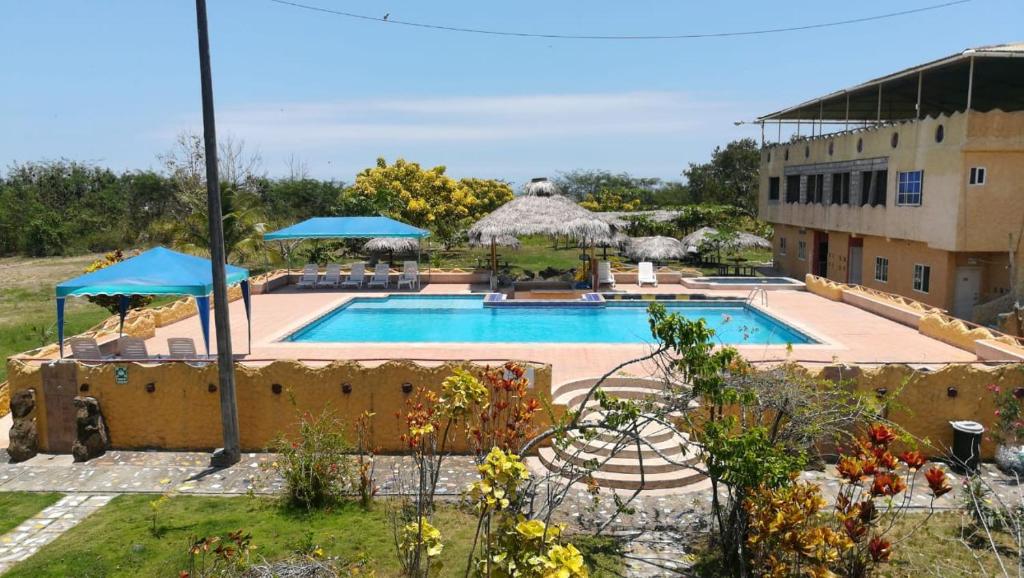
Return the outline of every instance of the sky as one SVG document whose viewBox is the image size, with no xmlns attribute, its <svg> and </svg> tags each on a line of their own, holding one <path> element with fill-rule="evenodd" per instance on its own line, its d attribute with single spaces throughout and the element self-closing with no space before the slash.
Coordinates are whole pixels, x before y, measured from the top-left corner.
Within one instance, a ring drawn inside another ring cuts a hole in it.
<svg viewBox="0 0 1024 578">
<path fill-rule="evenodd" d="M 613 41 L 504 37 L 441 31 L 342 17 L 262 0 L 208 0 L 218 137 L 244 143 L 248 153 L 258 152 L 267 175 L 284 176 L 299 165 L 312 177 L 348 181 L 379 157 L 401 157 L 429 166 L 444 165 L 453 177 L 501 178 L 514 184 L 575 169 L 600 169 L 677 180 L 690 162 L 705 162 L 715 147 L 741 137 L 761 138 L 758 126 L 734 124 L 847 86 L 975 46 L 1024 40 L 1024 3 L 1020 0 L 977 0 L 928 12 L 842 26 L 764 35 L 679 40 Z M 126 170 L 160 169 L 158 155 L 169 150 L 180 132 L 202 132 L 194 1 L 184 0 L 0 0 L 0 168 L 19 162 L 65 158 Z M 520 32 L 601 35 L 655 35 L 743 31 L 833 22 L 934 5 L 944 0 L 862 0 L 858 2 L 651 0 L 585 0 L 494 2 L 399 0 L 295 0 L 304 4 L 395 20 Z"/>
</svg>

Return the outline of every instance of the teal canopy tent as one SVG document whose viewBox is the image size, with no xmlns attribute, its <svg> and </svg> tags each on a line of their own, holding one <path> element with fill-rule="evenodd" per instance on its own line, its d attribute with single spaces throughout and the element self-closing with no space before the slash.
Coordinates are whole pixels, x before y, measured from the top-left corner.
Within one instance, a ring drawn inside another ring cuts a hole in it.
<svg viewBox="0 0 1024 578">
<path fill-rule="evenodd" d="M 391 237 L 424 239 L 430 232 L 386 217 L 378 216 L 376 217 L 316 217 L 264 235 L 264 240 L 313 239 L 342 238 L 368 238 Z"/>
<path fill-rule="evenodd" d="M 63 354 L 65 301 L 67 297 L 98 295 L 119 296 L 120 327 L 122 332 L 131 297 L 137 295 L 185 295 L 195 297 L 207 355 L 210 353 L 209 340 L 210 294 L 213 289 L 211 260 L 173 251 L 163 247 L 156 247 L 133 257 L 107 267 L 58 284 L 56 288 L 58 336 L 62 358 Z M 225 265 L 227 285 L 240 284 L 248 323 L 250 348 L 251 344 L 251 300 L 248 270 L 232 265 Z"/>
</svg>

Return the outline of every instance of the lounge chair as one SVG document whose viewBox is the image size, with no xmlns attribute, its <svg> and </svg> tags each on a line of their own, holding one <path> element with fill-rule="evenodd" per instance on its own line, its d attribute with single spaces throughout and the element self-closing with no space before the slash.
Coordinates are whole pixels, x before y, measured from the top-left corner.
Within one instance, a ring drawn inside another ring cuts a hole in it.
<svg viewBox="0 0 1024 578">
<path fill-rule="evenodd" d="M 317 282 L 317 286 L 326 287 L 337 287 L 341 282 L 341 274 L 340 270 L 341 266 L 337 264 L 331 264 L 327 266 L 323 279 Z"/>
<path fill-rule="evenodd" d="M 373 275 L 368 284 L 368 287 L 372 288 L 376 286 L 380 286 L 386 288 L 389 286 L 389 280 L 390 268 L 388 264 L 384 263 L 378 263 L 375 267 Z"/>
<path fill-rule="evenodd" d="M 365 281 L 365 264 L 360 262 L 352 265 L 350 274 L 346 280 L 340 284 L 344 288 L 352 287 L 361 288 Z"/>
<path fill-rule="evenodd" d="M 643 286 L 646 283 L 652 284 L 654 287 L 658 287 L 658 280 L 651 262 L 640 262 L 638 270 L 638 278 L 637 282 L 639 286 Z"/>
<path fill-rule="evenodd" d="M 611 270 L 611 263 L 607 261 L 600 261 L 598 264 L 598 273 L 599 277 L 598 281 L 599 285 L 605 284 L 609 285 L 613 288 L 615 288 L 616 284 L 615 278 Z"/>
<path fill-rule="evenodd" d="M 410 289 L 414 288 L 419 289 L 420 285 L 418 269 L 418 263 L 415 261 L 405 261 L 403 267 L 403 271 L 398 279 L 397 286 L 400 290 L 405 285 L 409 286 Z"/>
<path fill-rule="evenodd" d="M 125 359 L 147 359 L 149 355 L 144 341 L 134 337 L 124 336 L 118 339 L 118 348 L 120 356 Z"/>
<path fill-rule="evenodd" d="M 301 277 L 297 284 L 298 287 L 303 288 L 311 288 L 316 286 L 319 278 L 318 267 L 316 264 L 307 264 L 304 268 Z"/>
<path fill-rule="evenodd" d="M 85 360 L 101 360 L 106 357 L 101 351 L 95 338 L 89 337 L 71 337 L 69 341 L 72 352 L 74 358 Z"/>
<path fill-rule="evenodd" d="M 169 353 L 172 358 L 187 359 L 196 359 L 198 356 L 194 340 L 191 338 L 172 337 L 167 339 Z"/>
</svg>

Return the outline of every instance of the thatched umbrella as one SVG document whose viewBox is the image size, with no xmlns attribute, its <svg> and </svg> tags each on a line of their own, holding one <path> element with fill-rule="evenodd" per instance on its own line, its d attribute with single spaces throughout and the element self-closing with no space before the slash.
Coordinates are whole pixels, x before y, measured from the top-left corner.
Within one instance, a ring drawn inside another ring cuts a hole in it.
<svg viewBox="0 0 1024 578">
<path fill-rule="evenodd" d="M 521 245 L 519 239 L 514 236 L 509 235 L 505 235 L 494 238 L 494 243 L 496 246 L 509 247 L 515 250 L 519 249 Z M 475 239 L 471 238 L 469 241 L 469 246 L 476 247 L 488 246 L 492 243 L 490 239 Z"/>
<path fill-rule="evenodd" d="M 396 237 L 379 237 L 371 239 L 364 244 L 363 249 L 369 253 L 380 254 L 385 252 L 389 254 L 389 264 L 394 265 L 394 253 L 400 254 L 417 252 L 419 248 L 419 243 L 417 239 Z"/>
<path fill-rule="evenodd" d="M 626 249 L 627 255 L 635 261 L 662 261 L 680 259 L 686 256 L 686 248 L 680 241 L 675 238 L 660 236 L 652 237 L 635 237 L 630 239 Z"/>
<path fill-rule="evenodd" d="M 602 248 L 602 259 L 607 259 L 607 249 L 613 247 L 622 250 L 627 246 L 631 238 L 621 232 L 614 232 L 611 236 L 594 239 L 593 244 L 597 247 Z"/>
<path fill-rule="evenodd" d="M 496 269 L 495 240 L 504 236 L 544 235 L 551 236 L 565 236 L 592 244 L 597 239 L 611 236 L 613 229 L 609 224 L 571 200 L 559 194 L 557 186 L 546 178 L 532 180 L 524 189 L 524 193 L 498 208 L 473 225 L 469 231 L 469 238 L 481 243 L 491 239 L 492 270 Z"/>
<path fill-rule="evenodd" d="M 762 237 L 745 232 L 737 232 L 734 239 L 731 239 L 727 244 L 730 249 L 745 249 L 750 248 L 771 249 L 772 246 L 770 241 Z M 711 239 L 718 234 L 718 230 L 711 227 L 703 227 L 682 238 L 682 243 L 686 246 L 687 250 L 698 250 L 703 243 Z"/>
</svg>

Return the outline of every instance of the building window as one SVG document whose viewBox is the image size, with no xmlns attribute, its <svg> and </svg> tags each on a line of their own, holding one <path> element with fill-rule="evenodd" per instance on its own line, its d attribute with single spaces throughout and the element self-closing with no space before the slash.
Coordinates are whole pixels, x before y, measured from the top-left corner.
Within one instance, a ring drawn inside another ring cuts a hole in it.
<svg viewBox="0 0 1024 578">
<path fill-rule="evenodd" d="M 802 241 L 798 241 L 798 249 L 797 258 L 800 260 L 806 260 L 806 242 L 801 240 Z"/>
<path fill-rule="evenodd" d="M 787 254 L 787 239 L 784 237 L 779 237 L 779 254 L 783 256 Z"/>
<path fill-rule="evenodd" d="M 780 181 L 779 177 L 769 177 L 769 184 L 768 201 L 778 201 L 780 197 Z"/>
<path fill-rule="evenodd" d="M 880 170 L 876 171 L 865 171 L 861 173 L 861 205 L 882 206 L 886 206 L 887 182 L 887 170 Z"/>
<path fill-rule="evenodd" d="M 875 281 L 886 283 L 888 280 L 888 270 L 889 262 L 888 258 L 882 257 L 875 257 L 875 270 L 874 275 Z"/>
<path fill-rule="evenodd" d="M 970 167 L 969 185 L 984 185 L 986 180 L 986 171 L 985 167 Z"/>
<path fill-rule="evenodd" d="M 913 283 L 913 290 L 928 294 L 930 286 L 930 266 L 918 264 L 914 264 Z"/>
<path fill-rule="evenodd" d="M 791 175 L 786 177 L 786 203 L 799 203 L 800 197 L 800 175 Z"/>
<path fill-rule="evenodd" d="M 832 175 L 832 196 L 831 200 L 832 204 L 850 205 L 850 172 L 843 173 L 836 173 Z"/>
<path fill-rule="evenodd" d="M 819 204 L 823 202 L 824 190 L 824 174 L 816 174 L 814 175 L 807 175 L 807 182 L 805 203 L 809 204 L 814 203 Z"/>
<path fill-rule="evenodd" d="M 923 171 L 898 172 L 898 187 L 896 203 L 899 206 L 920 206 L 922 203 Z"/>
</svg>

